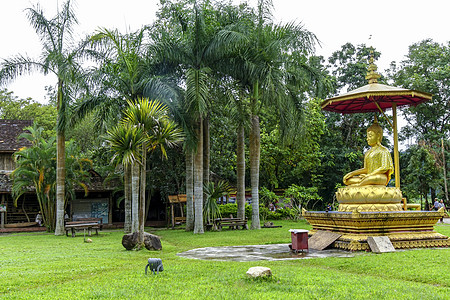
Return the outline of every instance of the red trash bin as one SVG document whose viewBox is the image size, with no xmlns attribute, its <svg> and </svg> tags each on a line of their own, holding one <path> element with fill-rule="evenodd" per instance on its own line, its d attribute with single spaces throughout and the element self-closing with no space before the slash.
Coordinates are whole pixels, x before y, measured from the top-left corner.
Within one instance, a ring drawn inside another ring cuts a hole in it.
<svg viewBox="0 0 450 300">
<path fill-rule="evenodd" d="M 302 229 L 290 229 L 291 235 L 291 240 L 292 242 L 291 249 L 296 252 L 305 250 L 308 251 L 308 230 Z"/>
</svg>

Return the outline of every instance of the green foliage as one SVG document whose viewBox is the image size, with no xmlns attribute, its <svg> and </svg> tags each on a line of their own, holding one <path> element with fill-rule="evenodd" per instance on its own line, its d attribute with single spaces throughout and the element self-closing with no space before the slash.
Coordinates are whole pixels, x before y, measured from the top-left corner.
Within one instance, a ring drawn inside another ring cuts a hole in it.
<svg viewBox="0 0 450 300">
<path fill-rule="evenodd" d="M 262 220 L 284 220 L 288 219 L 297 220 L 299 216 L 299 211 L 293 208 L 286 207 L 284 208 L 280 208 L 275 211 L 270 211 L 269 208 L 261 204 L 259 210 L 260 208 L 260 215 Z M 220 212 L 223 217 L 227 217 L 231 214 L 236 218 L 237 212 L 237 205 L 233 203 L 219 205 Z M 245 214 L 246 218 L 251 218 L 252 206 L 246 203 L 245 208 Z"/>
<path fill-rule="evenodd" d="M 278 197 L 273 191 L 271 191 L 265 187 L 261 187 L 259 191 L 260 199 L 260 204 L 264 205 L 264 206 L 268 207 L 270 203 L 277 203 L 279 199 L 279 195 Z"/>
<path fill-rule="evenodd" d="M 403 138 L 413 137 L 430 142 L 438 143 L 441 137 L 447 139 L 450 132 L 450 84 L 448 78 L 450 78 L 450 43 L 444 44 L 440 44 L 429 39 L 411 45 L 405 59 L 398 64 L 391 64 L 390 75 L 396 85 L 433 94 L 432 100 L 403 110 L 403 115 L 408 124 L 402 131 Z"/>
<path fill-rule="evenodd" d="M 17 201 L 29 188 L 34 188 L 35 190 L 44 224 L 49 231 L 54 230 L 55 222 L 56 164 L 55 158 L 56 154 L 55 140 L 53 136 L 48 141 L 42 137 L 42 133 L 43 129 L 35 126 L 24 128 L 30 133 L 23 133 L 20 137 L 25 138 L 31 142 L 32 146 L 28 148 L 23 148 L 15 153 L 16 168 L 11 175 L 13 179 L 12 193 L 15 200 L 15 205 L 17 205 Z"/>
<path fill-rule="evenodd" d="M 302 207 L 305 208 L 311 208 L 316 207 L 317 204 L 322 201 L 322 198 L 318 195 L 318 191 L 317 187 L 308 187 L 300 186 L 293 184 L 285 191 L 284 196 L 289 199 L 290 199 L 292 207 L 295 209 Z"/>
<path fill-rule="evenodd" d="M 302 131 L 301 135 L 297 137 L 289 144 L 284 143 L 280 135 L 279 127 L 275 119 L 276 115 L 267 110 L 263 118 L 261 133 L 261 185 L 272 188 L 286 187 L 299 181 L 307 185 L 319 185 L 321 180 L 318 171 L 320 167 L 322 154 L 320 144 L 321 138 L 325 131 L 325 119 L 320 107 L 318 99 L 313 99 L 303 104 L 305 108 Z M 273 128 L 270 132 L 266 132 L 269 128 Z"/>
<path fill-rule="evenodd" d="M 368 70 L 368 64 L 370 56 L 372 55 L 376 61 L 380 57 L 381 53 L 377 51 L 372 47 L 368 47 L 364 44 L 357 45 L 356 47 L 350 43 L 343 44 L 340 50 L 333 52 L 329 59 L 329 67 L 332 71 L 332 74 L 336 77 L 337 81 L 338 93 L 341 93 L 343 88 L 346 87 L 349 91 L 365 85 L 368 83 L 365 77 Z"/>
<path fill-rule="evenodd" d="M 213 220 L 217 218 L 221 218 L 221 212 L 217 203 L 220 198 L 230 195 L 231 190 L 230 186 L 224 181 L 220 181 L 216 183 L 211 181 L 204 185 L 204 193 L 206 194 L 206 198 L 204 202 L 203 212 L 205 224 L 211 224 Z"/>
<path fill-rule="evenodd" d="M 31 120 L 39 127 L 43 127 L 42 137 L 47 138 L 55 134 L 56 114 L 56 107 L 52 105 L 44 105 L 37 102 L 30 98 L 24 99 L 20 99 L 5 89 L 0 91 L 0 119 L 23 120 Z"/>
<path fill-rule="evenodd" d="M 406 169 L 406 179 L 404 183 L 406 188 L 405 190 L 407 194 L 413 197 L 418 194 L 426 199 L 430 188 L 436 188 L 440 182 L 441 176 L 441 172 L 436 166 L 436 161 L 426 148 L 421 146 L 414 146 L 408 149 L 409 155 L 409 160 Z"/>
<path fill-rule="evenodd" d="M 222 216 L 227 217 L 231 214 L 235 217 L 237 216 L 237 204 L 233 203 L 229 203 L 227 204 L 219 205 L 220 212 Z M 247 203 L 245 205 L 245 215 L 248 220 L 251 216 L 251 211 L 252 211 L 251 207 L 252 206 Z"/>
</svg>

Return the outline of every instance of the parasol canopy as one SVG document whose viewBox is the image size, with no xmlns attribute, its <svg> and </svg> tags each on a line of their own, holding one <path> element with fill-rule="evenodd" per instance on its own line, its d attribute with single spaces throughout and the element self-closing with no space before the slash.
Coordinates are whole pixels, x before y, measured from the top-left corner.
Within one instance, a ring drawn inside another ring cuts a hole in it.
<svg viewBox="0 0 450 300">
<path fill-rule="evenodd" d="M 411 106 L 411 105 L 415 106 L 423 102 L 431 99 L 432 95 L 428 93 L 380 84 L 376 80 L 381 77 L 377 72 L 377 67 L 374 63 L 373 56 L 370 56 L 368 71 L 366 78 L 369 84 L 341 95 L 325 100 L 321 105 L 323 110 L 331 111 L 346 114 L 353 113 L 376 112 L 381 111 L 382 113 L 385 109 L 406 105 Z"/>
<path fill-rule="evenodd" d="M 431 99 L 432 95 L 428 93 L 380 84 L 376 80 L 381 77 L 376 71 L 377 67 L 373 61 L 372 55 L 370 62 L 366 78 L 369 84 L 338 96 L 325 100 L 321 105 L 323 110 L 331 111 L 345 114 L 371 112 L 381 112 L 386 118 L 393 130 L 394 136 L 394 164 L 395 184 L 397 188 L 400 188 L 399 156 L 398 149 L 397 118 L 396 110 L 398 106 L 411 105 L 415 106 L 423 102 Z M 389 119 L 384 113 L 387 108 L 392 108 L 393 112 L 393 124 Z"/>
<path fill-rule="evenodd" d="M 428 93 L 396 87 L 386 85 L 377 83 L 371 83 L 364 86 L 346 93 L 326 100 L 321 105 L 324 110 L 336 112 L 344 114 L 354 113 L 375 112 L 383 111 L 389 108 L 392 108 L 393 103 L 395 103 L 397 107 L 406 105 L 411 106 L 415 106 L 423 102 L 431 99 L 432 95 Z"/>
</svg>

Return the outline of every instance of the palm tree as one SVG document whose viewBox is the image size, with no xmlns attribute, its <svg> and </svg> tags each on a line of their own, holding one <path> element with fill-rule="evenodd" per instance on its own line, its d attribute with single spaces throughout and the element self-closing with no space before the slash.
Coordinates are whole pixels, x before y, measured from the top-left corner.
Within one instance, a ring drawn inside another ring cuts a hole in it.
<svg viewBox="0 0 450 300">
<path fill-rule="evenodd" d="M 45 17 L 43 12 L 39 5 L 27 9 L 27 15 L 31 25 L 33 26 L 42 44 L 42 53 L 39 58 L 35 59 L 25 56 L 19 55 L 8 60 L 4 60 L 1 64 L 0 79 L 0 83 L 12 80 L 22 74 L 38 71 L 46 74 L 51 73 L 57 76 L 57 145 L 56 220 L 55 235 L 64 235 L 65 179 L 65 131 L 68 120 L 67 116 L 69 103 L 74 96 L 76 89 L 71 88 L 77 82 L 82 81 L 80 60 L 84 54 L 84 43 L 74 46 L 73 35 L 73 26 L 77 23 L 77 19 L 72 9 L 71 1 L 67 0 L 62 6 L 54 18 L 49 19 Z"/>
<path fill-rule="evenodd" d="M 187 14 L 184 10 L 187 4 L 182 8 L 171 7 L 171 16 L 174 23 L 179 22 L 178 32 L 180 37 L 174 40 L 173 35 L 163 34 L 161 36 L 170 36 L 169 40 L 164 40 L 160 43 L 158 52 L 161 60 L 167 63 L 181 66 L 184 71 L 184 82 L 186 89 L 183 108 L 191 117 L 187 129 L 193 128 L 194 136 L 188 140 L 195 142 L 195 147 L 186 149 L 187 173 L 187 204 L 188 210 L 187 221 L 190 221 L 190 210 L 192 199 L 188 196 L 190 192 L 190 178 L 193 178 L 193 197 L 195 201 L 194 233 L 203 233 L 203 186 L 204 178 L 210 176 L 204 176 L 204 162 L 208 162 L 208 154 L 204 157 L 204 150 L 208 151 L 208 142 L 205 143 L 204 137 L 208 135 L 208 127 L 204 130 L 204 120 L 207 115 L 211 100 L 211 91 L 215 67 L 231 50 L 236 38 L 233 32 L 226 30 L 225 26 L 219 22 L 207 23 L 205 16 L 211 9 L 209 2 L 205 1 L 200 4 L 194 1 L 192 14 Z M 190 162 L 193 155 L 193 167 L 190 169 Z M 188 222 L 187 228 L 190 226 Z"/>
<path fill-rule="evenodd" d="M 138 230 L 138 225 L 139 181 L 139 168 L 136 166 L 141 163 L 141 148 L 143 144 L 147 142 L 147 136 L 142 128 L 135 126 L 131 124 L 123 122 L 107 131 L 106 141 L 114 154 L 111 160 L 124 166 L 124 188 L 126 196 L 125 201 L 126 211 L 124 229 L 125 233 L 134 232 Z"/>
<path fill-rule="evenodd" d="M 12 191 L 16 202 L 31 186 L 35 189 L 44 224 L 49 231 L 55 230 L 56 221 L 55 201 L 56 173 L 56 148 L 54 136 L 46 140 L 42 136 L 43 128 L 38 128 L 35 124 L 31 127 L 24 128 L 28 131 L 23 133 L 18 137 L 28 139 L 33 145 L 28 148 L 23 148 L 14 154 L 17 166 L 12 174 L 13 182 Z M 67 151 L 66 164 L 67 168 L 66 185 L 66 198 L 74 198 L 75 194 L 74 189 L 75 185 L 82 187 L 87 195 L 87 187 L 83 180 L 87 178 L 88 174 L 85 170 L 86 164 L 92 166 L 91 160 L 80 158 L 77 154 L 75 144 L 71 140 L 66 147 Z"/>
<path fill-rule="evenodd" d="M 266 21 L 270 19 L 270 13 L 272 6 L 272 0 L 258 0 L 258 14 L 255 20 L 256 27 L 244 28 L 248 37 L 248 43 L 241 49 L 238 57 L 230 60 L 226 72 L 240 84 L 242 93 L 247 94 L 249 101 L 250 121 L 251 125 L 249 146 L 252 194 L 252 229 L 260 229 L 259 212 L 259 176 L 260 154 L 260 130 L 259 115 L 261 108 L 265 105 L 273 105 L 279 110 L 281 125 L 285 127 L 297 119 L 295 101 L 299 95 L 292 92 L 287 84 L 292 77 L 286 68 L 286 63 L 290 52 L 297 50 L 306 54 L 313 51 L 316 39 L 314 35 L 300 26 L 292 24 L 281 26 L 271 24 Z"/>
<path fill-rule="evenodd" d="M 134 102 L 128 101 L 129 105 L 124 114 L 123 124 L 129 124 L 141 129 L 146 136 L 146 141 L 141 146 L 140 180 L 139 215 L 139 227 L 138 225 L 139 238 L 138 243 L 143 245 L 144 235 L 145 215 L 144 211 L 145 207 L 145 198 L 147 166 L 146 159 L 148 151 L 152 152 L 157 149 L 160 150 L 164 158 L 167 158 L 166 147 L 172 147 L 183 140 L 182 132 L 177 127 L 175 123 L 168 118 L 167 111 L 167 107 L 162 104 L 158 101 L 150 101 L 146 98 L 139 98 Z"/>
<path fill-rule="evenodd" d="M 171 85 L 171 81 L 157 75 L 159 71 L 150 58 L 148 51 L 148 32 L 146 27 L 135 32 L 122 34 L 117 30 L 109 30 L 104 28 L 97 31 L 89 40 L 92 47 L 88 52 L 100 63 L 100 67 L 92 70 L 89 75 L 89 82 L 96 87 L 97 92 L 86 97 L 76 108 L 77 122 L 93 111 L 97 121 L 96 127 L 102 130 L 107 130 L 120 120 L 124 111 L 129 105 L 126 100 L 136 101 L 145 94 L 158 98 L 164 97 L 173 99 L 177 97 L 178 90 Z M 125 196 L 125 217 L 124 232 L 131 232 L 133 224 L 137 228 L 138 215 L 134 215 L 136 222 L 132 222 L 132 203 L 138 203 L 131 201 L 132 195 L 130 187 L 132 178 L 137 179 L 136 174 L 133 178 L 130 172 L 139 172 L 130 166 L 124 166 Z M 145 187 L 145 176 L 139 176 L 143 182 L 139 184 Z M 145 189 L 141 189 L 139 197 L 144 197 Z M 137 214 L 137 209 L 133 211 Z"/>
<path fill-rule="evenodd" d="M 40 211 L 43 218 L 43 223 L 49 231 L 54 230 L 55 224 L 55 197 L 54 199 L 55 169 L 54 158 L 55 156 L 54 137 L 48 140 L 44 140 L 41 136 L 42 132 L 42 128 L 38 128 L 34 125 L 25 129 L 30 133 L 23 133 L 20 137 L 27 139 L 32 143 L 31 147 L 21 149 L 15 153 L 16 167 L 11 176 L 13 180 L 12 191 L 13 196 L 16 202 L 22 194 L 24 194 L 28 187 L 33 186 L 35 189 Z"/>
</svg>

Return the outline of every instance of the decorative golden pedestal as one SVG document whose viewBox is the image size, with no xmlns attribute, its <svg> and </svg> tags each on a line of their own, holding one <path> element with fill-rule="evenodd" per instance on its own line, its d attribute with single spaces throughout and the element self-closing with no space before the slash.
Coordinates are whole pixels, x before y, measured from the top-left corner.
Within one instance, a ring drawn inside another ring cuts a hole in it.
<svg viewBox="0 0 450 300">
<path fill-rule="evenodd" d="M 350 211 L 348 212 L 357 211 L 361 212 L 374 211 L 401 211 L 403 206 L 402 203 L 402 194 L 400 189 L 392 187 L 367 185 L 369 186 L 350 186 L 338 189 L 336 193 L 336 198 L 339 203 L 339 211 Z"/>
<path fill-rule="evenodd" d="M 430 247 L 450 247 L 450 238 L 435 232 L 433 227 L 444 214 L 444 211 L 404 211 L 401 204 L 402 196 L 400 189 L 381 186 L 365 186 L 361 187 L 347 187 L 338 189 L 336 196 L 339 203 L 339 211 L 326 212 L 318 211 L 308 211 L 304 210 L 302 214 L 313 228 L 309 233 L 314 234 L 319 230 L 332 231 L 343 235 L 333 243 L 331 247 L 354 251 L 361 250 L 370 250 L 367 240 L 368 236 L 388 236 L 396 249 Z"/>
<path fill-rule="evenodd" d="M 313 228 L 310 232 L 312 234 L 319 230 L 325 230 L 335 232 L 342 234 L 340 238 L 332 244 L 332 247 L 337 248 L 354 251 L 363 250 L 370 250 L 367 241 L 367 237 L 372 236 L 388 236 L 396 249 L 409 248 L 436 247 L 450 247 L 450 238 L 435 232 L 433 227 L 443 215 L 443 211 L 432 212 L 424 211 L 371 212 L 326 212 L 318 211 L 314 212 L 305 210 L 302 214 Z"/>
</svg>

